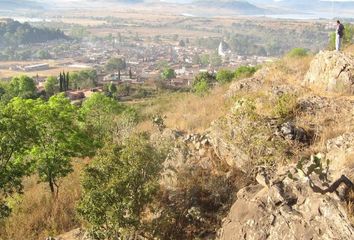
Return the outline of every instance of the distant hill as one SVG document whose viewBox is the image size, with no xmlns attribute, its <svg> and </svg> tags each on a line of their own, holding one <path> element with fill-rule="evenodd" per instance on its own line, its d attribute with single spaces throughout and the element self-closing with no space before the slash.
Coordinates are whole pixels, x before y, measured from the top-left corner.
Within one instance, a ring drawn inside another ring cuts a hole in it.
<svg viewBox="0 0 354 240">
<path fill-rule="evenodd" d="M 219 8 L 237 11 L 237 12 L 247 14 L 261 14 L 266 12 L 267 10 L 256 6 L 252 4 L 247 1 L 227 0 L 221 0 L 223 1 L 217 0 L 197 0 L 192 2 L 193 5 L 196 5 L 202 7 L 215 8 Z"/>
<path fill-rule="evenodd" d="M 62 31 L 53 29 L 43 28 L 38 28 L 34 27 L 27 23 L 23 24 L 17 21 L 10 19 L 0 19 L 0 46 L 4 47 L 11 46 L 17 46 L 22 44 L 39 43 L 60 39 L 69 39 Z"/>
<path fill-rule="evenodd" d="M 349 8 L 353 10 L 354 10 L 354 2 L 352 1 L 337 1 L 309 0 L 284 0 L 280 1 L 268 0 L 249 0 L 250 3 L 263 6 L 267 6 L 282 7 L 291 9 L 296 10 L 300 10 L 311 11 L 322 10 L 326 9 L 330 11 L 333 7 L 339 9 Z M 347 10 L 349 9 L 344 9 Z"/>
<path fill-rule="evenodd" d="M 27 0 L 0 0 L 0 10 L 13 10 L 17 9 L 32 8 L 30 9 L 37 8 L 42 8 L 42 5 L 35 1 Z"/>
</svg>

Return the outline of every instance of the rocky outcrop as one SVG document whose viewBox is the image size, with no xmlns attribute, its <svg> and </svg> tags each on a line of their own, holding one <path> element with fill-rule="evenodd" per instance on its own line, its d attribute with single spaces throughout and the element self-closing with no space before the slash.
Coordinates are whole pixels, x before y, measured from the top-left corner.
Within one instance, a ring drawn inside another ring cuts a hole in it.
<svg viewBox="0 0 354 240">
<path fill-rule="evenodd" d="M 276 174 L 276 178 L 269 181 L 257 180 L 259 184 L 247 187 L 240 190 L 237 194 L 237 200 L 231 209 L 228 216 L 224 219 L 222 228 L 219 233 L 218 240 L 280 240 L 284 239 L 293 240 L 331 240 L 335 239 L 348 240 L 353 239 L 354 233 L 354 229 L 348 220 L 348 216 L 341 200 L 334 191 L 340 184 L 345 185 L 347 178 L 341 179 L 330 187 L 323 189 L 322 182 L 316 174 L 312 174 L 307 176 L 301 171 L 294 172 L 294 166 L 282 169 Z"/>
<path fill-rule="evenodd" d="M 167 144 L 172 144 L 173 147 L 163 165 L 163 169 L 160 182 L 163 187 L 170 190 L 174 190 L 178 183 L 177 175 L 182 172 L 187 170 L 190 171 L 195 171 L 200 170 L 210 172 L 216 171 L 217 168 L 227 164 L 217 157 L 211 144 L 209 136 L 206 134 L 190 134 L 178 132 L 170 129 L 165 129 L 161 134 L 157 134 L 154 141 L 159 141 L 158 145 L 168 142 Z"/>
<path fill-rule="evenodd" d="M 342 174 L 346 174 L 349 178 L 354 179 L 354 132 L 349 132 L 351 133 L 346 133 L 335 138 L 329 140 L 326 145 L 327 151 L 326 157 L 331 161 L 331 165 L 333 170 L 334 177 L 338 178 Z"/>
<path fill-rule="evenodd" d="M 342 52 L 326 51 L 322 51 L 314 57 L 310 65 L 310 67 L 305 77 L 304 82 L 305 85 L 313 86 L 315 88 L 322 90 L 336 92 L 354 94 L 354 58 L 347 54 Z"/>
<path fill-rule="evenodd" d="M 253 77 L 249 78 L 248 78 L 236 81 L 233 83 L 231 85 L 229 89 L 226 94 L 227 95 L 225 96 L 230 98 L 235 96 L 240 91 L 252 92 L 253 91 L 259 90 L 264 82 L 261 78 Z"/>
</svg>

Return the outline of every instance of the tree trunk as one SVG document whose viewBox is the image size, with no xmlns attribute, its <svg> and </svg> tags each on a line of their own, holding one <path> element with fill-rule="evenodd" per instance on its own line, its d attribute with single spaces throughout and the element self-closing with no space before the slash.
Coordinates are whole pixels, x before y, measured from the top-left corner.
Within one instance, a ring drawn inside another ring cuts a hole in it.
<svg viewBox="0 0 354 240">
<path fill-rule="evenodd" d="M 50 179 L 49 182 L 50 190 L 53 195 L 54 195 L 55 191 L 55 188 L 54 183 L 52 179 Z"/>
<path fill-rule="evenodd" d="M 118 71 L 118 81 L 122 80 L 121 79 L 121 73 L 119 69 Z"/>
</svg>

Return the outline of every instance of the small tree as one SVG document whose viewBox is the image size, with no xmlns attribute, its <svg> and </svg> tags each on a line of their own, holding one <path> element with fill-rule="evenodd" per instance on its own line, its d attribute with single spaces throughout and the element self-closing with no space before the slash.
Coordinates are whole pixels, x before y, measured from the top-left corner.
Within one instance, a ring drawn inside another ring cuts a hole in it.
<svg viewBox="0 0 354 240">
<path fill-rule="evenodd" d="M 14 96 L 17 96 L 23 98 L 32 98 L 36 96 L 36 85 L 33 79 L 25 75 L 20 75 L 22 76 L 12 78 L 11 82 L 10 83 L 10 90 Z"/>
<path fill-rule="evenodd" d="M 114 131 L 114 120 L 118 114 L 122 113 L 125 109 L 125 107 L 115 100 L 100 93 L 95 93 L 84 101 L 81 109 L 80 110 L 81 117 L 84 119 L 85 124 L 84 126 L 88 135 L 94 140 L 94 145 L 98 147 L 102 147 L 105 140 L 112 139 L 112 135 Z"/>
<path fill-rule="evenodd" d="M 59 88 L 57 78 L 52 76 L 51 76 L 49 77 L 48 77 L 46 81 L 44 86 L 45 90 L 47 96 L 49 97 L 53 95 L 58 92 L 59 92 Z"/>
<path fill-rule="evenodd" d="M 37 131 L 37 141 L 29 152 L 29 156 L 35 163 L 33 167 L 37 172 L 41 181 L 48 183 L 51 193 L 57 193 L 59 188 L 58 180 L 66 176 L 72 171 L 71 158 L 85 154 L 90 145 L 79 126 L 76 109 L 64 95 L 60 94 L 52 97 L 46 102 L 38 99 L 34 103 L 33 107 L 30 111 L 31 116 L 34 120 Z"/>
<path fill-rule="evenodd" d="M 174 70 L 170 68 L 166 68 L 162 71 L 161 76 L 163 80 L 170 80 L 176 77 L 176 74 Z"/>
<path fill-rule="evenodd" d="M 106 63 L 105 68 L 106 70 L 110 72 L 114 71 L 118 71 L 118 76 L 119 74 L 118 80 L 120 80 L 121 70 L 124 70 L 126 67 L 126 63 L 124 59 L 120 58 L 112 58 Z"/>
<path fill-rule="evenodd" d="M 93 236 L 97 239 L 123 239 L 141 228 L 142 224 L 141 218 L 142 214 L 148 203 L 152 202 L 153 196 L 157 193 L 159 174 L 161 167 L 162 157 L 147 140 L 146 137 L 140 135 L 129 138 L 123 145 L 112 146 L 111 144 L 104 148 L 88 167 L 84 170 L 84 174 L 82 182 L 83 191 L 83 195 L 78 207 L 78 214 L 89 224 Z"/>
</svg>

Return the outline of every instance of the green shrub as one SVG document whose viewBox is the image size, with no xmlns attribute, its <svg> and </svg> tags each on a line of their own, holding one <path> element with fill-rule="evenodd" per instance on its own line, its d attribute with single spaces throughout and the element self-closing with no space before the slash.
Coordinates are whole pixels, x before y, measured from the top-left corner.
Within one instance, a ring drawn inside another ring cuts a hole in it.
<svg viewBox="0 0 354 240">
<path fill-rule="evenodd" d="M 201 81 L 199 81 L 196 85 L 195 84 L 193 88 L 194 92 L 198 95 L 202 95 L 201 96 L 206 94 L 207 93 L 208 93 L 210 87 L 208 83 L 206 82 L 208 81 L 203 80 Z"/>
<path fill-rule="evenodd" d="M 193 82 L 192 87 L 193 92 L 194 92 L 199 95 L 203 95 L 207 93 L 211 86 L 216 80 L 215 76 L 207 72 L 202 72 L 204 73 L 199 73 L 195 78 Z"/>
<path fill-rule="evenodd" d="M 291 94 L 282 94 L 277 100 L 274 110 L 274 114 L 279 117 L 284 118 L 285 118 L 293 114 L 297 103 L 297 98 L 295 95 Z"/>
<path fill-rule="evenodd" d="M 158 181 L 161 168 L 163 156 L 149 143 L 146 136 L 139 135 L 130 138 L 122 144 L 118 145 L 107 144 L 107 145 L 84 171 L 82 182 L 83 194 L 78 206 L 78 214 L 87 222 L 92 234 L 95 239 L 126 239 L 126 237 L 144 227 L 141 220 L 143 212 L 148 204 L 150 203 L 157 192 L 159 186 Z"/>
<path fill-rule="evenodd" d="M 235 79 L 238 79 L 245 78 L 253 76 L 253 75 L 257 70 L 257 68 L 252 66 L 240 66 L 240 67 L 236 69 L 234 75 Z"/>
<path fill-rule="evenodd" d="M 289 52 L 287 54 L 288 57 L 295 58 L 308 56 L 308 50 L 303 48 L 295 48 L 293 49 Z"/>
<path fill-rule="evenodd" d="M 219 70 L 216 76 L 216 80 L 220 83 L 222 84 L 227 83 L 232 81 L 234 77 L 234 72 L 233 72 L 230 70 L 224 69 L 220 69 L 222 70 Z"/>
</svg>

